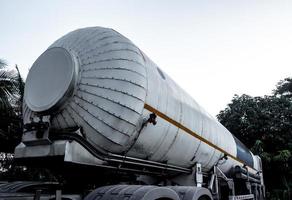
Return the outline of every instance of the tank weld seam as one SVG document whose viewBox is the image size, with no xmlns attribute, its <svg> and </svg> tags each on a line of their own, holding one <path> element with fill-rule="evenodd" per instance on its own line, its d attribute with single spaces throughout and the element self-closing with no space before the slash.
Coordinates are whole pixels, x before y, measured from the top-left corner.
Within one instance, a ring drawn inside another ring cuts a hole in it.
<svg viewBox="0 0 292 200">
<path fill-rule="evenodd" d="M 118 81 L 125 82 L 132 84 L 139 87 L 140 88 L 144 90 L 146 90 L 144 86 L 139 84 L 140 83 L 137 83 L 127 79 L 123 79 L 114 77 L 110 77 L 102 76 L 104 77 L 94 76 L 81 76 L 81 78 L 89 79 L 93 79 L 108 80 L 114 80 Z"/>
<path fill-rule="evenodd" d="M 87 31 L 81 35 L 83 36 L 81 37 L 80 38 L 81 32 L 77 33 L 79 32 L 72 31 L 74 32 L 71 32 L 60 39 L 60 41 L 58 40 L 51 46 L 56 46 L 61 45 L 65 43 L 69 43 L 68 47 L 74 49 L 79 46 L 80 46 L 80 43 L 82 44 L 84 44 L 80 42 L 83 42 L 84 42 L 84 38 L 85 38 L 89 35 L 89 31 Z M 76 38 L 78 39 L 75 39 Z"/>
<path fill-rule="evenodd" d="M 87 54 L 87 53 L 95 50 L 100 46 L 102 46 L 107 43 L 111 43 L 109 42 L 107 42 L 101 43 L 105 40 L 110 38 L 114 38 L 122 39 L 120 35 L 116 34 L 114 35 L 110 34 L 112 35 L 108 35 L 101 38 L 98 38 L 97 40 L 93 38 L 94 39 L 90 39 L 92 40 L 88 42 L 96 44 L 95 45 L 95 47 L 94 48 L 90 48 L 89 50 L 88 46 L 82 46 L 82 48 L 80 52 L 82 56 Z M 97 45 L 100 44 L 102 45 Z M 118 39 L 114 39 L 116 40 Z"/>
<path fill-rule="evenodd" d="M 63 109 L 65 110 L 63 111 L 66 111 L 71 119 L 72 119 L 73 123 L 77 125 L 78 124 L 77 120 L 76 122 L 72 114 L 67 107 Z"/>
<path fill-rule="evenodd" d="M 70 123 L 68 117 L 71 117 L 69 116 L 65 116 L 65 112 L 67 112 L 68 113 L 66 109 L 63 109 L 63 110 L 60 114 L 63 116 L 64 120 L 68 127 L 71 125 L 69 125 Z M 71 118 L 71 120 L 72 120 L 72 119 Z"/>
<path fill-rule="evenodd" d="M 141 57 L 141 55 L 137 52 L 131 49 L 127 48 L 124 48 L 120 49 L 116 49 L 106 50 L 102 52 L 95 54 L 89 56 L 85 58 L 82 58 L 81 61 L 83 62 L 87 60 L 92 60 L 90 59 L 96 58 L 105 54 L 111 53 L 113 52 L 117 52 L 121 51 L 122 52 L 126 51 L 129 52 L 134 53 Z"/>
<path fill-rule="evenodd" d="M 167 128 L 163 137 L 159 144 L 155 146 L 157 147 L 154 148 L 153 146 L 154 151 L 153 149 L 152 152 L 149 153 L 149 157 L 151 161 L 151 158 L 155 157 L 154 156 L 159 150 L 164 142 L 166 137 L 167 137 L 168 134 L 167 134 L 171 126 L 171 125 L 170 123 L 167 127 Z M 160 159 L 164 158 L 164 155 L 163 155 L 159 157 L 161 158 Z"/>
<path fill-rule="evenodd" d="M 169 106 L 168 107 L 169 103 L 169 90 L 167 86 L 165 89 L 166 94 L 165 98 L 166 96 L 165 110 L 168 110 Z M 165 138 L 169 135 L 170 135 L 171 124 L 169 124 L 165 132 L 166 132 L 165 137 L 164 136 L 163 141 L 165 141 Z M 169 150 L 167 151 L 159 157 L 161 158 L 159 159 L 163 159 L 166 160 L 166 155 L 168 154 Z M 172 141 L 171 141 L 169 145 L 169 148 L 167 149 L 170 149 L 172 146 L 173 141 Z M 173 140 L 175 140 L 176 136 L 177 135 L 175 135 Z M 160 148 L 159 146 L 158 150 Z"/>
<path fill-rule="evenodd" d="M 94 61 L 90 63 L 90 62 L 86 64 L 82 64 L 81 67 L 85 66 L 86 65 L 97 63 L 105 62 L 116 61 L 127 61 L 132 62 L 141 66 L 144 68 L 145 66 L 141 63 L 138 61 L 132 59 L 122 58 L 112 58 L 108 59 L 105 59 Z"/>
<path fill-rule="evenodd" d="M 85 111 L 85 112 L 89 114 L 95 119 L 99 121 L 107 126 L 111 129 L 120 133 L 123 135 L 128 136 L 126 137 L 131 137 L 128 134 L 115 128 L 112 126 L 107 122 L 106 122 L 100 118 L 96 115 L 90 112 L 90 110 L 86 108 L 79 103 L 75 101 L 74 103 L 79 107 Z"/>
<path fill-rule="evenodd" d="M 101 41 L 105 39 L 110 38 L 119 34 L 114 34 L 110 33 L 110 35 L 108 35 L 102 36 L 103 34 L 108 33 L 110 32 L 108 31 L 103 31 L 105 32 L 97 33 L 99 32 L 90 33 L 89 35 L 93 37 L 90 37 L 86 38 L 86 40 L 81 44 L 84 44 L 79 46 L 81 51 L 82 52 L 83 52 L 82 50 L 88 49 L 88 43 L 95 43 L 95 44 L 100 42 Z M 102 37 L 100 37 L 101 35 Z"/>
<path fill-rule="evenodd" d="M 110 34 L 102 37 L 96 38 L 94 38 L 98 40 L 96 40 L 90 41 L 96 43 L 97 43 L 106 39 L 111 38 L 118 37 L 116 38 L 126 39 L 124 38 L 119 34 L 115 33 L 114 33 L 110 31 L 107 32 Z M 95 36 L 97 36 L 96 34 Z M 98 36 L 100 36 L 99 34 Z"/>
<path fill-rule="evenodd" d="M 55 123 L 55 125 L 59 128 L 61 129 L 62 128 L 56 116 L 54 117 L 53 118 L 52 123 L 56 122 Z"/>
<path fill-rule="evenodd" d="M 84 92 L 91 95 L 107 100 L 116 104 L 120 106 L 128 109 L 132 111 L 133 112 L 134 112 L 139 115 L 141 114 L 133 108 L 130 107 L 126 105 L 119 102 L 115 101 L 114 100 L 107 97 L 105 97 L 101 95 L 96 94 L 83 89 L 78 89 L 78 91 Z M 93 101 L 90 103 L 94 103 Z"/>
<path fill-rule="evenodd" d="M 180 128 L 178 127 L 176 127 L 177 129 L 176 133 L 174 137 L 169 146 L 168 150 L 163 154 L 162 158 L 165 159 L 175 144 L 177 139 L 179 135 Z M 182 105 L 180 102 L 179 107 L 179 121 L 183 120 L 182 119 Z"/>
<path fill-rule="evenodd" d="M 63 116 L 59 113 L 57 114 L 56 115 L 57 121 L 59 122 L 60 128 L 65 128 L 64 123 L 62 123 L 64 120 Z"/>
<path fill-rule="evenodd" d="M 118 89 L 108 87 L 100 86 L 97 84 L 82 83 L 78 83 L 81 85 L 95 87 L 103 89 L 108 90 L 115 92 L 121 93 L 136 99 L 144 103 L 144 100 L 136 96 L 134 96 L 134 95 L 127 92 L 125 92 L 120 90 L 116 90 Z"/>
<path fill-rule="evenodd" d="M 96 115 L 90 112 L 91 111 L 80 104 L 76 102 L 74 103 L 76 104 L 86 112 L 96 119 L 96 120 L 100 121 L 100 122 L 108 127 L 114 131 L 118 132 L 125 136 L 129 137 L 131 136 L 126 133 L 113 127 L 112 125 L 102 119 Z"/>
<path fill-rule="evenodd" d="M 67 42 L 68 38 L 73 35 L 73 33 L 76 31 L 74 31 L 70 32 L 70 33 L 63 36 L 57 40 L 51 45 L 50 45 L 48 49 L 53 47 L 57 47 L 61 45 L 66 42 Z"/>
<path fill-rule="evenodd" d="M 89 41 L 97 38 L 97 36 L 100 38 L 105 36 L 102 36 L 106 33 L 110 32 L 106 30 L 107 31 L 94 30 L 96 31 L 86 31 L 85 34 L 81 35 L 82 34 L 78 34 L 82 36 L 80 37 L 81 39 L 77 44 L 78 46 L 84 48 L 82 47 L 87 46 L 84 44 L 88 44 Z"/>
<path fill-rule="evenodd" d="M 115 40 L 111 42 L 107 42 L 93 48 L 89 49 L 90 50 L 80 52 L 80 55 L 83 56 L 87 54 L 89 52 L 95 51 L 96 50 L 100 48 L 106 47 L 114 44 L 125 44 L 130 46 L 136 49 L 138 49 L 134 44 L 130 42 L 126 42 L 117 40 Z"/>
<path fill-rule="evenodd" d="M 219 150 L 213 149 L 212 156 L 211 155 L 208 161 L 207 161 L 205 166 L 207 166 L 205 167 L 209 166 L 211 162 L 214 158 L 215 155 L 216 157 L 216 151 L 217 151 Z M 211 164 L 211 166 L 212 166 L 212 165 Z"/>
<path fill-rule="evenodd" d="M 129 124 L 133 126 L 135 126 L 135 124 L 127 120 L 122 118 L 121 116 L 117 116 L 116 114 L 109 111 L 97 104 L 98 103 L 91 102 L 87 100 L 80 96 L 76 95 L 76 97 L 88 103 L 89 104 L 91 104 L 95 106 L 104 112 L 105 112 L 112 116 L 116 117 L 116 118 L 128 123 Z"/>
<path fill-rule="evenodd" d="M 139 64 L 141 63 L 136 63 L 131 60 L 127 59 L 128 60 L 124 59 L 125 60 L 117 59 L 113 59 L 111 60 L 106 60 L 106 63 L 104 64 L 99 64 L 102 65 L 106 65 L 104 66 L 110 65 L 108 66 L 115 65 L 122 65 L 129 66 L 129 64 L 133 65 L 133 68 L 139 68 L 145 72 L 146 75 L 147 73 L 147 72 L 144 65 Z M 96 67 L 96 62 L 94 63 L 86 64 L 85 63 L 84 68 L 90 68 L 93 67 L 91 66 Z M 118 63 L 112 63 L 110 62 L 115 62 L 118 61 Z"/>
<path fill-rule="evenodd" d="M 201 142 L 202 144 L 201 140 L 198 145 L 194 154 L 194 157 L 198 157 L 196 156 L 201 146 Z"/>
<path fill-rule="evenodd" d="M 214 156 L 216 159 L 216 149 L 214 149 L 214 150 L 211 157 L 210 158 L 206 165 L 207 166 L 209 166 L 212 160 L 214 160 Z M 216 134 L 217 138 L 216 136 L 214 144 L 217 146 L 221 145 L 218 143 L 218 134 Z M 219 158 L 223 156 L 225 155 L 221 155 L 222 153 L 223 152 L 219 152 L 220 156 L 219 154 Z M 212 133 L 211 135 L 210 133 L 210 139 L 211 137 Z"/>
<path fill-rule="evenodd" d="M 149 105 L 145 103 L 144 106 L 145 109 L 156 114 L 163 119 L 177 127 L 185 132 L 201 141 L 219 151 L 223 153 L 233 159 L 245 165 L 246 163 L 235 156 L 229 153 L 220 147 L 212 143 L 203 137 L 191 130 L 175 120 L 174 120 L 158 110 Z M 247 166 L 250 168 L 256 171 L 257 170 L 250 166 Z"/>
<path fill-rule="evenodd" d="M 87 38 L 92 35 L 93 35 L 92 32 L 93 31 L 89 31 L 83 30 L 85 31 L 79 32 L 77 31 L 74 35 L 72 34 L 74 36 L 78 38 L 78 39 L 73 40 L 72 38 L 72 44 L 74 44 L 72 47 L 77 47 L 82 45 L 79 44 L 84 44 L 85 41 L 85 43 L 89 41 L 85 38 Z M 100 35 L 107 32 L 108 31 L 103 31 L 97 30 L 99 31 L 94 31 L 96 32 L 94 33 L 99 32 L 98 34 Z M 72 32 L 70 33 L 72 33 L 76 32 L 74 31 Z M 74 40 L 74 43 L 73 42 Z"/>
<path fill-rule="evenodd" d="M 203 141 L 199 141 L 199 143 L 195 151 L 194 155 L 198 155 L 197 154 L 201 146 L 202 142 Z M 202 119 L 201 121 L 201 132 L 203 132 L 204 128 L 204 124 Z"/>
<path fill-rule="evenodd" d="M 78 45 L 82 42 L 82 44 L 88 43 L 87 42 L 95 37 L 96 37 L 97 34 L 103 34 L 109 32 L 107 31 L 103 31 L 97 30 L 91 31 L 85 30 L 82 32 L 82 37 L 79 37 L 79 40 L 77 44 L 76 42 L 76 47 L 77 45 L 81 46 L 82 45 Z M 75 36 L 76 38 L 76 36 L 80 36 L 81 34 L 81 32 L 77 31 L 79 30 L 74 30 L 76 31 L 73 31 L 66 35 L 62 37 L 58 40 L 55 42 L 67 42 L 68 38 L 71 38 Z M 93 36 L 88 38 L 87 38 L 89 36 Z M 84 38 L 86 38 L 88 39 L 84 40 Z M 55 43 L 54 44 L 55 46 Z"/>
<path fill-rule="evenodd" d="M 60 117 L 64 118 L 62 120 L 65 122 L 66 126 L 69 126 L 69 124 L 66 119 L 63 112 L 64 112 L 64 110 L 60 112 Z"/>
<path fill-rule="evenodd" d="M 122 67 L 93 67 L 95 68 L 83 69 L 83 72 L 92 71 L 107 70 L 122 70 L 131 72 L 137 74 L 146 79 L 146 76 L 141 73 L 131 69 Z"/>
<path fill-rule="evenodd" d="M 83 116 L 78 113 L 73 109 L 72 105 L 68 104 L 68 105 L 72 111 L 84 121 L 89 126 L 95 131 L 102 136 L 107 140 L 114 143 L 115 144 L 120 146 L 124 146 L 120 144 L 113 140 L 109 138 L 97 129 L 97 127 L 94 128 L 87 120 L 85 120 Z M 75 102 L 71 102 L 73 103 L 77 105 Z M 73 120 L 76 121 L 76 119 Z M 73 118 L 73 115 L 72 116 Z"/>
</svg>

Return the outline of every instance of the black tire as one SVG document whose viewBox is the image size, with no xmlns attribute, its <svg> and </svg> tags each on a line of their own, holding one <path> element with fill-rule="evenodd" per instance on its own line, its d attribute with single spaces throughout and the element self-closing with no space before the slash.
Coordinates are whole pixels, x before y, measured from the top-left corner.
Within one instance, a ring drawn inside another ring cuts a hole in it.
<svg viewBox="0 0 292 200">
<path fill-rule="evenodd" d="M 212 200 L 208 197 L 210 196 L 204 195 L 200 197 L 199 196 L 198 200 Z"/>
<path fill-rule="evenodd" d="M 135 200 L 180 200 L 180 199 L 177 193 L 173 190 L 167 187 L 150 186 L 134 185 L 113 185 L 109 186 L 106 186 L 98 188 L 97 189 L 93 191 L 84 198 L 84 200 L 109 200 L 107 199 L 116 200 L 122 200 L 126 199 Z"/>
</svg>

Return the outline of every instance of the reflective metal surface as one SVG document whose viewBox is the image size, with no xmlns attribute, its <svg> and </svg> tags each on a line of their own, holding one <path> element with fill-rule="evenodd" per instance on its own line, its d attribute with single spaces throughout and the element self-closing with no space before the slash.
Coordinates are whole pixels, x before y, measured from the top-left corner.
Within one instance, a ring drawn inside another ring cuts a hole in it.
<svg viewBox="0 0 292 200">
<path fill-rule="evenodd" d="M 78 64 L 73 57 L 66 49 L 58 47 L 59 48 L 51 48 L 44 52 L 35 62 L 30 70 L 26 81 L 24 97 L 26 103 L 31 110 L 36 112 L 40 112 L 47 111 L 51 109 L 55 108 L 63 102 L 72 94 L 76 81 L 76 73 L 78 69 Z"/>
<path fill-rule="evenodd" d="M 166 74 L 155 64 L 137 47 L 128 39 L 111 29 L 95 27 L 76 30 L 64 36 L 52 44 L 47 51 L 56 48 L 62 48 L 69 52 L 78 65 L 77 79 L 71 96 L 66 96 L 66 102 L 56 94 L 59 90 L 49 86 L 47 95 L 52 95 L 59 102 L 56 110 L 51 113 L 51 128 L 61 129 L 78 126 L 83 128 L 84 137 L 92 144 L 109 152 L 147 160 L 161 162 L 182 167 L 192 168 L 198 162 L 202 164 L 203 170 L 209 170 L 216 164 L 226 174 L 234 165 L 243 165 L 245 161 L 241 162 L 230 157 L 226 160 L 220 160 L 224 155 L 224 151 L 237 158 L 237 148 L 236 143 L 231 133 L 201 107 Z M 178 126 L 158 116 L 156 125 L 148 124 L 142 128 L 142 124 L 148 119 L 151 112 L 143 107 L 148 104 L 171 119 L 192 131 L 212 144 L 218 146 L 217 149 L 189 134 Z M 36 97 L 29 97 L 28 94 L 33 93 L 35 86 L 29 83 L 26 87 L 26 99 L 32 98 L 35 105 L 47 105 L 46 109 L 51 105 L 56 105 L 53 100 Z M 44 111 L 45 109 L 35 109 L 30 105 L 24 104 L 24 123 L 28 123 L 32 118 L 38 114 L 36 111 Z M 52 75 L 48 81 L 44 72 L 36 73 L 32 71 L 28 76 L 31 80 L 44 78 L 47 82 L 52 83 L 56 80 Z M 68 77 L 61 83 L 70 82 Z M 37 82 L 43 87 L 42 82 Z M 46 68 L 52 67 L 48 64 Z M 58 81 L 59 76 L 55 76 Z M 255 165 L 249 167 L 259 167 Z"/>
</svg>

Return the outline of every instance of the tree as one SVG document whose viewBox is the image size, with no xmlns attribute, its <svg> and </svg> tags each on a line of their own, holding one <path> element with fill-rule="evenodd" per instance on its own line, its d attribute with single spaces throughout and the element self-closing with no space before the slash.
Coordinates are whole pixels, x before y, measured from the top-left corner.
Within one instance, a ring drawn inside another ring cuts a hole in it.
<svg viewBox="0 0 292 200">
<path fill-rule="evenodd" d="M 263 161 L 265 183 L 269 192 L 275 194 L 275 190 L 285 191 L 289 193 L 292 186 L 292 171 L 291 167 L 292 153 L 292 104 L 291 97 L 292 91 L 291 87 L 292 83 L 292 79 L 287 78 L 277 84 L 274 95 L 261 97 L 252 97 L 248 95 L 234 96 L 231 103 L 222 111 L 217 116 L 220 122 L 245 144 L 249 148 L 256 154 L 260 155 Z"/>
<path fill-rule="evenodd" d="M 287 78 L 278 82 L 278 84 L 276 86 L 276 90 L 272 91 L 274 92 L 274 95 L 283 96 L 287 97 L 288 98 L 292 98 L 292 77 L 288 78 Z"/>
<path fill-rule="evenodd" d="M 17 78 L 15 73 L 13 72 L 15 71 L 9 70 L 7 69 L 7 65 L 4 60 L 0 60 L 0 108 L 3 113 L 3 111 L 7 112 L 8 111 L 9 113 L 13 111 L 12 107 L 13 107 L 12 103 L 16 98 L 16 96 L 18 93 Z"/>
<path fill-rule="evenodd" d="M 19 72 L 17 65 L 15 70 L 7 68 L 7 63 L 2 59 L 0 59 L 0 122 L 1 120 L 0 127 L 0 151 L 9 152 L 13 152 L 15 146 L 19 141 L 21 134 L 21 108 L 23 96 L 23 92 L 24 84 Z"/>
</svg>

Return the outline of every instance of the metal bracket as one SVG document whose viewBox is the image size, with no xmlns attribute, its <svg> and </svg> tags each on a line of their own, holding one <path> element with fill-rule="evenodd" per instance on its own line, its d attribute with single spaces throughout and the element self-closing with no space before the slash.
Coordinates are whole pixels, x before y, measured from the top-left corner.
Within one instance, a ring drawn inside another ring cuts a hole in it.
<svg viewBox="0 0 292 200">
<path fill-rule="evenodd" d="M 235 191 L 233 179 L 228 178 L 217 166 L 214 166 L 213 169 L 213 173 L 209 182 L 209 184 L 208 188 L 210 189 L 211 193 L 219 199 L 219 186 L 218 177 L 222 178 L 223 179 L 227 182 L 228 186 L 232 193 L 232 197 L 233 196 L 235 195 Z"/>
<path fill-rule="evenodd" d="M 252 194 L 248 194 L 250 195 L 241 195 L 233 196 L 229 196 L 229 200 L 254 200 L 254 195 Z"/>
<path fill-rule="evenodd" d="M 52 143 L 49 138 L 49 130 L 50 126 L 49 117 L 46 117 L 45 119 L 41 116 L 39 119 L 39 121 L 35 121 L 33 119 L 31 122 L 24 125 L 24 132 L 22 138 L 22 142 L 26 145 L 30 146 L 39 145 L 51 144 Z"/>
<path fill-rule="evenodd" d="M 198 187 L 202 187 L 203 179 L 202 168 L 201 163 L 196 163 L 195 168 L 196 172 L 195 174 L 196 178 L 195 176 L 196 180 L 196 186 Z"/>
</svg>

